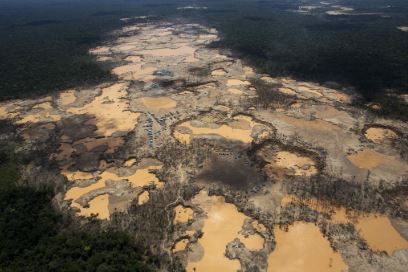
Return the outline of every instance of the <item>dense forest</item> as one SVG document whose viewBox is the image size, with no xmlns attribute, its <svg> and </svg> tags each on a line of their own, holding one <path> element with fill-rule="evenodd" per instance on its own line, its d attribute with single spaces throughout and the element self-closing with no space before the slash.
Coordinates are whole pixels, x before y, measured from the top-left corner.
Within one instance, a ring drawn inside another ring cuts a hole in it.
<svg viewBox="0 0 408 272">
<path fill-rule="evenodd" d="M 53 209 L 51 202 L 53 195 L 51 188 L 37 189 L 23 183 L 19 176 L 18 163 L 14 162 L 12 158 L 7 158 L 7 154 L 1 153 L 0 170 L 0 233 L 0 271 L 81 271 L 121 271 L 157 271 L 158 261 L 142 248 L 134 244 L 131 237 L 126 233 L 109 229 L 102 229 L 95 220 L 80 226 L 68 216 L 63 216 Z"/>
</svg>

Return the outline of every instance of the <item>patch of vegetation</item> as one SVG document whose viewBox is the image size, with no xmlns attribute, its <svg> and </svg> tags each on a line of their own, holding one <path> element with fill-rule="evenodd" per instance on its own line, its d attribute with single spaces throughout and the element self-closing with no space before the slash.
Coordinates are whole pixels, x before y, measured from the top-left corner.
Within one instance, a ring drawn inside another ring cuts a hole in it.
<svg viewBox="0 0 408 272">
<path fill-rule="evenodd" d="M 189 69 L 189 73 L 193 75 L 193 76 L 200 77 L 208 77 L 211 73 L 210 67 L 193 67 Z"/>
<path fill-rule="evenodd" d="M 360 107 L 364 108 L 368 110 L 374 114 L 380 116 L 388 117 L 402 120 L 403 121 L 408 121 L 408 104 L 401 98 L 395 95 L 390 95 L 384 94 L 386 95 L 379 95 L 367 101 L 367 99 L 361 99 L 354 101 L 354 105 Z M 375 109 L 369 105 L 378 105 L 379 107 Z"/>
<path fill-rule="evenodd" d="M 0 190 L 6 190 L 11 188 L 13 184 L 8 181 L 13 180 L 18 180 L 19 176 L 18 168 L 16 164 L 15 163 L 7 162 L 2 162 L 0 159 Z M 0 155 L 4 155 L 2 154 L 0 154 Z"/>
<path fill-rule="evenodd" d="M 376 97 L 371 101 L 374 103 L 378 103 L 382 107 L 378 110 L 371 110 L 380 115 L 387 116 L 388 116 L 400 119 L 404 121 L 408 121 L 408 104 L 400 98 L 386 95 L 382 96 Z"/>
<path fill-rule="evenodd" d="M 279 87 L 281 87 L 280 84 L 267 83 L 262 80 L 258 79 L 251 79 L 251 83 L 256 89 L 258 96 L 256 99 L 255 103 L 265 109 L 275 106 L 281 107 L 282 106 L 288 106 L 294 102 L 294 98 L 291 96 L 283 93 L 278 90 Z"/>
<path fill-rule="evenodd" d="M 39 21 L 34 21 L 23 24 L 22 26 L 39 26 L 53 24 L 57 24 L 61 22 L 57 20 L 37 20 Z"/>
<path fill-rule="evenodd" d="M 339 178 L 322 175 L 314 175 L 307 183 L 300 179 L 287 179 L 285 185 L 289 194 L 296 195 L 300 200 L 317 199 L 338 207 L 342 206 L 352 210 L 364 212 L 384 213 L 395 217 L 399 217 L 404 219 L 408 218 L 408 212 L 404 206 L 404 202 L 408 194 L 408 189 L 406 185 L 406 179 L 391 186 L 382 181 L 379 185 L 374 185 L 367 180 L 361 183 L 351 182 Z"/>
<path fill-rule="evenodd" d="M 393 145 L 396 150 L 399 150 L 400 155 L 404 160 L 408 161 L 408 133 L 404 133 L 406 134 L 400 134 L 400 137 L 393 142 Z"/>
<path fill-rule="evenodd" d="M 26 185 L 19 185 L 18 179 L 19 177 L 17 164 L 10 160 L 2 160 L 0 164 L 0 226 L 0 271 L 70 271 L 74 272 L 81 271 L 156 271 L 159 264 L 158 260 L 150 255 L 148 251 L 137 245 L 127 233 L 108 229 L 103 229 L 95 222 L 79 227 L 69 217 L 65 218 L 52 208 L 51 201 L 53 194 L 51 190 L 36 190 Z"/>
<path fill-rule="evenodd" d="M 191 186 L 185 186 L 175 185 L 165 187 L 164 189 L 150 192 L 149 201 L 142 205 L 132 204 L 127 213 L 115 213 L 112 218 L 112 222 L 117 228 L 121 228 L 133 234 L 134 240 L 141 245 L 150 248 L 160 261 L 162 265 L 166 267 L 165 271 L 184 271 L 182 261 L 179 257 L 174 258 L 171 252 L 163 253 L 167 249 L 173 245 L 163 245 L 169 242 L 173 228 L 171 223 L 173 219 L 173 215 L 172 211 L 175 205 L 181 200 L 181 196 L 185 196 L 188 192 L 190 197 L 198 191 L 191 189 Z"/>
</svg>

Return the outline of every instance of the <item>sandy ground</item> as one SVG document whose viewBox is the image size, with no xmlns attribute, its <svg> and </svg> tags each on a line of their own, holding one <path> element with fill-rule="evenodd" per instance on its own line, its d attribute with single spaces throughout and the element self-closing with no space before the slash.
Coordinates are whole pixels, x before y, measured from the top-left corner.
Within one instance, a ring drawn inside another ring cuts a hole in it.
<svg viewBox="0 0 408 272">
<path fill-rule="evenodd" d="M 376 143 L 381 143 L 383 142 L 392 140 L 397 138 L 398 136 L 395 132 L 390 129 L 378 127 L 371 127 L 366 130 L 365 134 L 364 134 L 366 138 Z"/>
<path fill-rule="evenodd" d="M 174 220 L 174 224 L 181 223 L 186 223 L 193 218 L 194 211 L 190 208 L 186 208 L 181 205 L 177 205 L 174 210 L 175 214 Z"/>
<path fill-rule="evenodd" d="M 386 216 L 379 214 L 368 214 L 350 210 L 348 211 L 343 207 L 336 207 L 332 206 L 327 203 L 323 203 L 314 198 L 307 201 L 301 201 L 293 196 L 286 196 L 281 200 L 281 205 L 284 206 L 292 202 L 302 203 L 319 212 L 331 214 L 331 222 L 338 224 L 338 223 L 345 224 L 350 223 L 355 224 L 356 229 L 367 242 L 371 250 L 378 251 L 385 251 L 390 256 L 394 254 L 394 252 L 408 247 L 408 241 L 403 238 L 392 225 L 390 219 Z"/>
<path fill-rule="evenodd" d="M 296 223 L 292 226 L 290 226 L 288 232 L 283 231 L 276 226 L 274 230 L 277 243 L 276 249 L 271 253 L 268 259 L 269 267 L 268 272 L 279 271 L 344 271 L 347 267 L 339 253 L 335 253 L 330 246 L 329 242 L 323 237 L 318 227 L 309 223 Z"/>
<path fill-rule="evenodd" d="M 242 227 L 246 218 L 244 214 L 240 213 L 234 205 L 225 202 L 224 197 L 209 197 L 204 190 L 195 197 L 193 201 L 201 206 L 206 214 L 206 218 L 203 223 L 203 235 L 198 241 L 195 247 L 199 247 L 199 250 L 193 247 L 192 251 L 189 255 L 189 261 L 187 267 L 187 271 L 237 271 L 240 265 L 238 260 L 229 260 L 224 254 L 227 244 L 234 240 L 235 238 L 239 238 L 251 250 L 257 250 L 263 248 L 263 238 L 258 235 L 254 235 L 251 237 L 244 238 L 238 234 Z M 198 253 L 194 251 L 202 251 Z"/>
<path fill-rule="evenodd" d="M 176 139 L 183 143 L 190 143 L 192 138 L 202 137 L 208 135 L 217 135 L 229 140 L 240 141 L 244 143 L 251 143 L 253 140 L 253 134 L 252 130 L 257 124 L 250 119 L 244 116 L 235 116 L 230 124 L 225 124 L 219 125 L 200 123 L 202 124 L 193 123 L 189 121 L 179 124 L 175 130 L 174 135 Z M 177 128 L 186 128 L 189 133 L 184 133 L 180 132 Z M 236 125 L 238 122 L 245 123 L 246 125 L 240 127 Z M 235 124 L 235 127 L 232 127 L 232 124 Z M 208 127 L 209 124 L 212 127 Z"/>
</svg>

